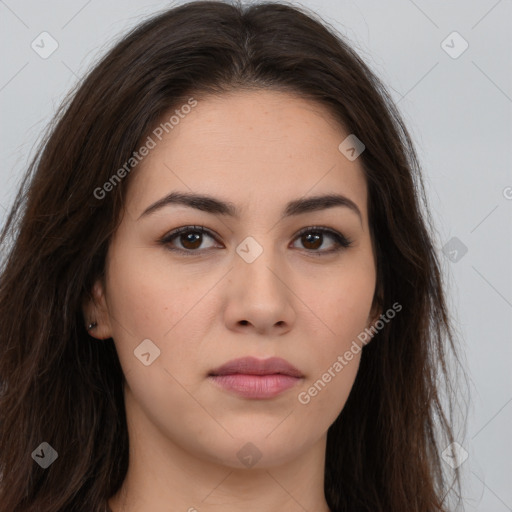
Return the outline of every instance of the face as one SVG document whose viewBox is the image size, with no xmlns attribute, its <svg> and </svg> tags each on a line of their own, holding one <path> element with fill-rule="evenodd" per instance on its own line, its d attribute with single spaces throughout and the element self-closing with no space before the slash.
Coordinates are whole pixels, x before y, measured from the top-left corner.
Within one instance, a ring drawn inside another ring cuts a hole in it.
<svg viewBox="0 0 512 512">
<path fill-rule="evenodd" d="M 344 406 L 357 373 L 361 352 L 352 351 L 352 358 L 340 360 L 375 317 L 371 310 L 377 277 L 367 215 L 367 187 L 359 159 L 350 162 L 337 147 L 348 136 L 321 105 L 285 93 L 266 91 L 238 92 L 201 100 L 160 139 L 153 134 L 155 145 L 131 174 L 123 219 L 112 240 L 107 257 L 105 281 L 95 284 L 95 302 L 88 305 L 86 315 L 99 323 L 93 335 L 99 338 L 113 337 L 126 380 L 125 391 L 128 419 L 155 430 L 167 444 L 201 459 L 233 467 L 242 467 L 241 448 L 261 453 L 259 467 L 270 467 L 293 459 L 322 440 Z M 299 371 L 300 377 L 251 377 L 211 378 L 210 373 L 228 361 L 248 356 L 261 360 L 279 356 Z M 149 207 L 172 192 L 209 196 L 232 207 L 232 212 L 213 202 L 195 202 L 197 208 L 173 202 L 144 214 Z M 309 199 L 330 194 L 346 198 L 339 203 L 303 203 Z M 180 227 L 189 227 L 179 234 L 173 232 Z"/>
</svg>

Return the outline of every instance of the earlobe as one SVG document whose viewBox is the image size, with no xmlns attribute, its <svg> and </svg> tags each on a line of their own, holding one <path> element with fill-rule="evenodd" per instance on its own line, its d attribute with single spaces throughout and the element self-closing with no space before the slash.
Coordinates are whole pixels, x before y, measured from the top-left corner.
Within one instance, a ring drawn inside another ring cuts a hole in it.
<svg viewBox="0 0 512 512">
<path fill-rule="evenodd" d="M 381 316 L 383 312 L 384 296 L 384 291 L 381 282 L 377 282 L 372 305 L 370 313 L 368 320 L 371 327 L 378 321 Z"/>
<path fill-rule="evenodd" d="M 379 320 L 383 312 L 383 308 L 381 304 L 381 301 L 379 297 L 377 297 L 373 304 L 369 318 L 370 324 L 372 325 Z"/>
<path fill-rule="evenodd" d="M 370 313 L 367 320 L 367 329 L 371 332 L 375 332 L 371 327 L 375 327 L 375 323 L 379 320 L 382 315 L 383 310 L 380 299 L 377 295 L 374 299 Z M 372 336 L 368 343 L 372 341 L 373 335 Z"/>
<path fill-rule="evenodd" d="M 372 314 L 370 314 L 368 321 L 368 328 L 372 328 L 375 324 L 379 319 L 382 314 L 382 309 L 380 308 L 375 309 L 377 310 L 372 310 Z"/>
<path fill-rule="evenodd" d="M 90 336 L 100 340 L 111 338 L 112 336 L 110 320 L 103 281 L 99 278 L 94 284 L 88 297 L 84 298 L 82 307 L 84 319 L 84 326 Z"/>
</svg>

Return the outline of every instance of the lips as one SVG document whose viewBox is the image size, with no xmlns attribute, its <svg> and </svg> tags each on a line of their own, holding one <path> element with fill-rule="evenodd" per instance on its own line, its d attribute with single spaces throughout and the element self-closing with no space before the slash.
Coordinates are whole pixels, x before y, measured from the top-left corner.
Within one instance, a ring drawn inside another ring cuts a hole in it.
<svg viewBox="0 0 512 512">
<path fill-rule="evenodd" d="M 297 386 L 303 381 L 304 376 L 300 371 L 284 359 L 274 357 L 263 360 L 252 357 L 245 357 L 231 361 L 209 372 L 208 379 L 211 383 L 229 393 L 245 399 L 272 399 Z"/>
<path fill-rule="evenodd" d="M 234 359 L 215 369 L 210 372 L 208 376 L 223 376 L 236 374 L 253 375 L 258 376 L 279 374 L 299 378 L 305 377 L 301 372 L 287 361 L 278 357 L 273 357 L 263 360 L 252 357 L 242 357 L 244 358 Z"/>
</svg>

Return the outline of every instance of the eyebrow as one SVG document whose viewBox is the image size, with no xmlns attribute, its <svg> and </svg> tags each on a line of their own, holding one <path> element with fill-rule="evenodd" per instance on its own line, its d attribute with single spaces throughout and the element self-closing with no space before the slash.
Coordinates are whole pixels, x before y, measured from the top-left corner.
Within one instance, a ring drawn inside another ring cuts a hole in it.
<svg viewBox="0 0 512 512">
<path fill-rule="evenodd" d="M 151 214 L 164 207 L 171 205 L 182 205 L 212 214 L 216 215 L 229 216 L 238 219 L 240 218 L 240 211 L 234 203 L 218 199 L 212 196 L 185 192 L 177 192 L 175 191 L 168 194 L 151 205 L 139 216 L 138 220 Z M 348 198 L 340 194 L 329 194 L 297 199 L 287 203 L 282 214 L 281 219 L 288 217 L 335 207 L 347 207 L 358 215 L 362 223 L 362 215 L 360 210 L 356 204 Z"/>
</svg>

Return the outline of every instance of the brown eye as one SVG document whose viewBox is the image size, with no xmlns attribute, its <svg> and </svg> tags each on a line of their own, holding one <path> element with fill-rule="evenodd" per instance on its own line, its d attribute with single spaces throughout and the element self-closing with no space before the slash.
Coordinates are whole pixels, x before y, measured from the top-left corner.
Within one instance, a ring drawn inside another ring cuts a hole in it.
<svg viewBox="0 0 512 512">
<path fill-rule="evenodd" d="M 201 245 L 202 239 L 202 234 L 187 232 L 189 233 L 181 234 L 179 235 L 181 244 L 187 249 L 197 249 Z"/>
<path fill-rule="evenodd" d="M 305 248 L 314 250 L 319 248 L 322 244 L 323 238 L 323 234 L 319 233 L 309 233 L 301 236 L 302 240 L 302 241 Z"/>
<path fill-rule="evenodd" d="M 206 247 L 202 247 L 205 235 L 215 241 L 215 238 L 211 232 L 202 226 L 184 226 L 172 231 L 161 240 L 161 243 L 169 248 L 170 250 L 177 251 L 187 254 L 188 253 L 198 253 L 205 249 L 211 248 L 214 246 Z M 178 247 L 174 246 L 178 243 Z"/>
<path fill-rule="evenodd" d="M 308 252 L 314 255 L 319 256 L 335 253 L 351 245 L 352 241 L 347 238 L 337 231 L 330 228 L 320 227 L 308 227 L 299 232 L 295 239 L 300 241 L 303 248 Z M 188 255 L 199 254 L 205 250 L 211 249 L 216 246 L 203 247 L 204 239 L 205 236 L 215 241 L 217 241 L 213 233 L 203 226 L 183 226 L 172 231 L 159 241 L 171 251 L 176 251 Z M 326 239 L 331 239 L 331 249 L 321 249 Z"/>
<path fill-rule="evenodd" d="M 336 252 L 348 247 L 352 244 L 352 241 L 348 239 L 340 233 L 329 228 L 317 227 L 310 227 L 304 229 L 298 234 L 296 239 L 300 239 L 302 245 L 306 250 L 319 255 Z M 325 250 L 319 250 L 322 246 L 326 237 L 334 241 L 331 245 L 333 248 Z"/>
</svg>

